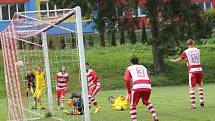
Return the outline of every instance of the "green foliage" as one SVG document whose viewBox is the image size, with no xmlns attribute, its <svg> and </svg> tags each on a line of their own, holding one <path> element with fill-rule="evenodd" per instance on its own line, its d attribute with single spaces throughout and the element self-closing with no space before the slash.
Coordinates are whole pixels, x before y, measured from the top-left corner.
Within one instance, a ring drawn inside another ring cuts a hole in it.
<svg viewBox="0 0 215 121">
<path fill-rule="evenodd" d="M 200 44 L 201 42 L 200 40 L 203 38 L 210 38 L 212 29 L 209 23 L 204 22 L 204 18 L 200 13 L 202 12 L 200 8 L 195 4 L 192 4 L 188 2 L 184 2 L 183 0 L 172 0 L 174 1 L 169 1 L 162 5 L 161 10 L 161 15 L 162 19 L 160 29 L 160 39 L 162 40 L 159 47 L 159 51 L 163 53 L 162 54 L 166 56 L 170 56 L 175 54 L 177 53 L 181 53 L 185 46 L 184 46 L 187 39 L 192 38 L 196 41 L 196 43 Z"/>
<path fill-rule="evenodd" d="M 203 15 L 205 23 L 209 23 L 212 27 L 213 26 L 215 25 L 215 9 L 209 9 L 205 11 Z"/>
</svg>

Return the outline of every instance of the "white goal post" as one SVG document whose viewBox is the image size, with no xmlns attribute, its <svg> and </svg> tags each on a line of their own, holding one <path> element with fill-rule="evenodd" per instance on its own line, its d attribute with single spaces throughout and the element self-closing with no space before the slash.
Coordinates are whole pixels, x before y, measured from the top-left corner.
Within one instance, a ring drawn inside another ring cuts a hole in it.
<svg viewBox="0 0 215 121">
<path fill-rule="evenodd" d="M 1 39 L 2 49 L 4 60 L 5 79 L 7 95 L 8 105 L 8 120 L 25 120 L 25 116 L 22 102 L 21 81 L 20 69 L 17 67 L 16 62 L 19 61 L 17 55 L 17 41 L 25 42 L 33 45 L 42 47 L 43 54 L 44 58 L 45 72 L 47 83 L 47 87 L 49 110 L 53 117 L 54 116 L 53 99 L 51 79 L 49 57 L 48 53 L 49 51 L 47 41 L 47 31 L 54 27 L 66 31 L 71 32 L 76 34 L 77 38 L 77 50 L 79 59 L 80 75 L 82 95 L 84 107 L 84 121 L 90 121 L 89 105 L 88 94 L 87 80 L 85 62 L 85 53 L 83 40 L 83 36 L 81 14 L 81 10 L 79 6 L 78 6 L 73 9 L 63 9 L 57 10 L 39 11 L 21 12 L 15 13 L 10 25 L 3 31 L 2 31 L 0 35 Z M 75 18 L 76 26 L 76 31 L 59 25 L 61 23 L 72 16 L 76 17 Z M 41 35 L 42 41 L 42 45 L 37 43 L 29 42 L 27 39 L 33 36 L 38 36 L 36 35 Z M 47 12 L 54 14 L 51 20 L 47 18 L 40 15 Z"/>
</svg>

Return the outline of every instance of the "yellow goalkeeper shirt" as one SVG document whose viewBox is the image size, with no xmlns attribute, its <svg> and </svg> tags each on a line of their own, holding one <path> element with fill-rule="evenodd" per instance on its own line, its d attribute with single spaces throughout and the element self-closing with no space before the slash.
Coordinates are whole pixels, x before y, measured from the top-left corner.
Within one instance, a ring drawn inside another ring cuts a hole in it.
<svg viewBox="0 0 215 121">
<path fill-rule="evenodd" d="M 119 96 L 115 101 L 113 105 L 112 103 L 112 107 L 113 109 L 118 111 L 125 110 L 129 109 L 129 103 L 125 98 L 124 96 Z"/>
<path fill-rule="evenodd" d="M 43 71 L 39 73 L 38 71 L 34 71 L 36 82 L 36 86 L 37 88 L 41 88 L 45 86 L 45 72 Z"/>
</svg>

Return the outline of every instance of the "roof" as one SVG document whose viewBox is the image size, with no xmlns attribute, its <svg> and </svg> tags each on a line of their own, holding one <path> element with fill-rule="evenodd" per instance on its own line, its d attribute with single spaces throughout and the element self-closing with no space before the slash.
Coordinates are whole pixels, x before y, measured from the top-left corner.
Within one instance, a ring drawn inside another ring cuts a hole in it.
<svg viewBox="0 0 215 121">
<path fill-rule="evenodd" d="M 27 0 L 0 0 L 0 4 L 8 4 L 19 3 L 29 1 Z"/>
</svg>

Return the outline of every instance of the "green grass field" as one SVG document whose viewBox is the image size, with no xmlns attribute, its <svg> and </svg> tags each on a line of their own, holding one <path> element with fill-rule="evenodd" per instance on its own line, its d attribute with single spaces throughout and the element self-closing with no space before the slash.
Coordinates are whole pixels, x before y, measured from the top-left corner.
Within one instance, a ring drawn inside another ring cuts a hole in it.
<svg viewBox="0 0 215 121">
<path fill-rule="evenodd" d="M 177 64 L 169 62 L 169 58 L 177 58 L 179 55 L 173 57 L 165 58 L 166 67 L 164 71 L 159 73 L 152 69 L 152 57 L 151 50 L 150 46 L 143 45 L 139 43 L 135 44 L 136 45 L 126 44 L 121 46 L 113 47 L 108 47 L 102 48 L 100 47 L 86 48 L 86 61 L 90 63 L 92 68 L 97 72 L 101 79 L 102 91 L 99 93 L 97 98 L 102 107 L 101 106 L 101 111 L 97 114 L 91 113 L 92 121 L 130 121 L 129 111 L 123 111 L 121 112 L 113 111 L 107 101 L 107 97 L 111 95 L 115 96 L 124 95 L 125 93 L 125 85 L 123 79 L 125 69 L 129 64 L 129 60 L 132 55 L 136 55 L 140 60 L 140 64 L 144 64 L 152 73 L 152 85 L 155 86 L 152 95 L 151 99 L 154 105 L 156 105 L 157 111 L 161 121 L 214 121 L 215 119 L 215 93 L 214 95 L 215 79 L 214 77 L 215 73 L 214 69 L 215 67 L 215 54 L 214 52 L 215 48 L 215 44 L 204 45 L 199 47 L 201 51 L 201 60 L 204 72 L 205 91 L 206 91 L 205 97 L 206 97 L 206 108 L 199 108 L 199 107 L 195 110 L 189 110 L 188 85 L 184 86 L 169 86 L 170 85 L 183 85 L 187 84 L 188 76 L 186 64 L 184 62 Z M 6 93 L 4 81 L 3 70 L 3 64 L 0 64 L 0 110 L 0 121 L 7 121 L 7 106 L 5 97 Z M 60 64 L 58 61 L 61 57 L 66 56 L 57 51 L 51 50 L 49 52 L 52 81 L 54 85 L 55 80 L 54 76 L 57 72 Z M 78 67 L 72 67 L 71 72 L 71 80 L 69 83 L 69 92 L 76 90 L 81 87 L 77 84 L 81 84 L 76 75 L 78 71 Z M 151 121 L 150 115 L 146 110 L 146 108 L 139 105 L 138 110 L 138 117 L 139 121 Z M 83 119 L 82 117 L 78 116 L 71 117 L 64 114 L 60 111 L 55 110 L 56 116 L 62 119 L 76 121 Z M 32 103 L 32 99 L 28 100 L 23 100 L 23 104 L 30 110 Z M 39 54 L 31 54 L 31 51 L 28 52 L 29 58 L 35 59 L 35 56 L 42 56 Z M 26 116 L 36 118 L 40 117 L 39 116 L 28 113 L 25 111 Z M 51 121 L 57 119 L 49 118 L 44 119 L 40 119 L 37 121 Z M 39 110 L 35 112 L 43 115 L 47 111 L 41 111 Z M 43 60 L 31 60 L 34 61 L 39 61 L 43 62 Z M 0 55 L 1 61 L 3 57 Z M 53 85 L 53 92 L 55 87 Z M 163 86 L 167 86 L 169 87 L 161 87 Z M 74 54 L 75 52 L 71 52 Z M 71 55 L 74 57 L 75 55 Z M 24 86 L 21 88 L 25 88 Z M 56 108 L 56 104 L 54 107 Z"/>
<path fill-rule="evenodd" d="M 160 121 L 214 121 L 215 119 L 215 114 L 214 116 L 215 110 L 215 96 L 214 92 L 215 84 L 206 84 L 208 85 L 204 85 L 205 89 L 205 105 L 207 106 L 203 107 L 205 108 L 199 107 L 198 96 L 197 99 L 197 109 L 193 110 L 188 109 L 189 105 L 188 88 L 188 86 L 179 86 L 159 87 L 154 87 L 152 92 L 151 99 L 151 100 L 156 107 L 156 108 Z M 120 95 L 125 95 L 125 90 L 116 90 L 112 91 L 102 91 L 98 94 L 97 99 L 101 106 L 100 112 L 96 114 L 93 113 L 95 109 L 92 109 L 91 114 L 91 120 L 94 121 L 130 121 L 129 113 L 128 109 L 127 111 L 114 111 L 111 107 L 107 100 L 108 96 L 114 96 L 116 97 Z M 140 101 L 137 109 L 138 113 L 138 120 L 141 121 L 150 121 L 152 120 L 145 106 L 142 106 L 142 105 Z M 64 114 L 60 111 L 56 110 L 56 106 L 55 108 L 55 113 L 58 117 L 59 118 L 64 120 L 79 121 L 83 119 L 82 117 L 78 116 L 71 117 Z M 1 121 L 6 121 L 7 117 L 6 108 L 6 104 L 5 100 L 0 100 L 1 106 L 0 108 L 3 109 L 0 113 Z M 51 118 L 44 118 L 37 120 L 40 121 L 52 121 L 57 119 Z M 37 113 L 41 113 L 40 109 Z"/>
</svg>

